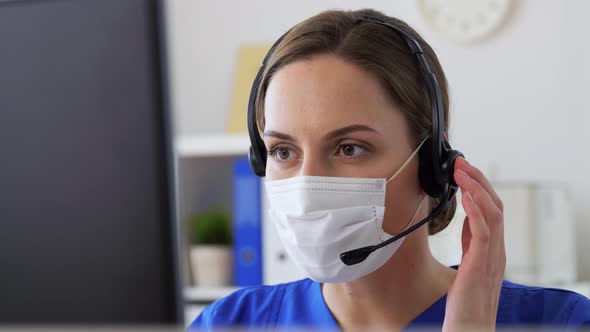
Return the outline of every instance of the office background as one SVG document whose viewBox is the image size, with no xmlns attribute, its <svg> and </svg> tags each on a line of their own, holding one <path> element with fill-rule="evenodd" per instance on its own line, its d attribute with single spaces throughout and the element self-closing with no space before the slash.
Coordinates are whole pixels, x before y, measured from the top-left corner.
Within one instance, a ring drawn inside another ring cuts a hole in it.
<svg viewBox="0 0 590 332">
<path fill-rule="evenodd" d="M 514 1 L 509 17 L 499 30 L 487 39 L 470 44 L 459 44 L 451 41 L 428 25 L 415 1 L 372 0 L 358 1 L 313 0 L 283 2 L 267 0 L 253 1 L 206 1 L 174 0 L 167 2 L 168 31 L 172 104 L 177 137 L 185 138 L 222 134 L 227 128 L 238 48 L 242 44 L 269 44 L 296 23 L 323 10 L 334 8 L 351 9 L 370 7 L 403 19 L 418 31 L 435 49 L 449 80 L 451 96 L 451 139 L 493 182 L 549 183 L 567 187 L 573 200 L 579 280 L 590 280 L 590 261 L 582 253 L 590 251 L 590 243 L 586 240 L 590 234 L 590 178 L 587 173 L 590 168 L 590 131 L 584 127 L 590 122 L 590 101 L 587 96 L 590 86 L 590 45 L 585 42 L 590 25 L 585 16 L 590 10 L 590 3 L 583 1 Z M 212 173 L 225 171 L 214 166 L 217 162 L 192 160 L 193 166 Z M 208 180 L 206 185 L 212 185 L 215 180 Z M 215 192 L 208 199 L 215 200 Z M 228 193 L 220 193 L 218 197 L 224 197 Z"/>
</svg>

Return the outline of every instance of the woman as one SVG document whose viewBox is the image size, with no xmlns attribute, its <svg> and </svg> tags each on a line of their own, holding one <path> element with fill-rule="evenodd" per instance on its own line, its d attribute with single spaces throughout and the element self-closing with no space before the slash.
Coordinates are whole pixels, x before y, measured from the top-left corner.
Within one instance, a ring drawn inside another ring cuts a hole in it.
<svg viewBox="0 0 590 332">
<path fill-rule="evenodd" d="M 373 10 L 329 11 L 312 17 L 297 25 L 276 44 L 255 84 L 257 89 L 254 101 L 257 127 L 268 155 L 262 169 L 266 176 L 271 215 L 285 247 L 295 263 L 312 278 L 285 284 L 243 289 L 208 306 L 193 323 L 190 329 L 257 328 L 288 329 L 397 330 L 419 326 L 442 328 L 449 331 L 478 329 L 493 330 L 498 326 L 551 324 L 557 328 L 590 324 L 590 300 L 573 292 L 524 286 L 504 281 L 505 257 L 502 202 L 484 175 L 463 158 L 457 157 L 449 176 L 460 187 L 462 203 L 467 215 L 463 225 L 462 240 L 463 254 L 460 267 L 447 267 L 438 262 L 429 251 L 428 236 L 444 230 L 454 215 L 456 203 L 453 197 L 448 208 L 423 227 L 418 227 L 444 200 L 429 191 L 420 167 L 427 162 L 423 146 L 432 145 L 433 121 L 432 104 L 420 65 L 403 33 L 415 39 L 422 48 L 427 64 L 436 77 L 440 88 L 445 128 L 449 117 L 447 84 L 440 64 L 432 48 L 406 23 Z M 349 263 L 338 257 L 345 251 L 385 241 L 413 226 L 414 230 L 397 240 Z"/>
</svg>

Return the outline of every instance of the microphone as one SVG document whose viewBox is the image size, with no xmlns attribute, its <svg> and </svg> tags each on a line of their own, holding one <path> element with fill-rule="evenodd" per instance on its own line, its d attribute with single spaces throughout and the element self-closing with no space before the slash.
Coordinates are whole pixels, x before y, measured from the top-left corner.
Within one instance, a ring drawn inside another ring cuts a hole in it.
<svg viewBox="0 0 590 332">
<path fill-rule="evenodd" d="M 378 244 L 355 249 L 341 253 L 339 256 L 342 262 L 346 265 L 351 266 L 362 262 L 373 252 L 388 245 L 409 234 L 428 222 L 439 216 L 443 212 L 446 210 L 449 205 L 452 198 L 458 189 L 457 186 L 449 185 L 445 198 L 438 205 L 428 216 L 419 222 L 402 232 L 389 239 Z"/>
</svg>

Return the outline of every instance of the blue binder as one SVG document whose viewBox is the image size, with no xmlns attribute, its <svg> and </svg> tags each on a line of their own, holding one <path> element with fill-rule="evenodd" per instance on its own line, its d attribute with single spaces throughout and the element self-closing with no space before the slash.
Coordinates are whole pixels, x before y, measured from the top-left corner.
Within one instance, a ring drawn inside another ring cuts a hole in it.
<svg viewBox="0 0 590 332">
<path fill-rule="evenodd" d="M 236 286 L 249 286 L 262 284 L 262 228 L 261 193 L 261 180 L 252 172 L 247 158 L 241 158 L 234 161 L 233 178 L 233 207 L 234 269 L 234 282 Z"/>
</svg>

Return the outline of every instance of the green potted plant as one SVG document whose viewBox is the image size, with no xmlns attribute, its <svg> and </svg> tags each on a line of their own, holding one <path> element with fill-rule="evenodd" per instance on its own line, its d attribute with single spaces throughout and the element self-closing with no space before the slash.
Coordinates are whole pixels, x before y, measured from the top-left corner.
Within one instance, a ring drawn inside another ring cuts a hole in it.
<svg viewBox="0 0 590 332">
<path fill-rule="evenodd" d="M 233 259 L 232 254 L 232 238 L 231 215 L 228 209 L 220 208 L 212 208 L 198 213 L 192 214 L 189 218 L 188 227 L 189 225 L 190 255 L 191 267 L 194 284 L 198 286 L 211 287 L 227 286 L 231 284 Z"/>
</svg>

